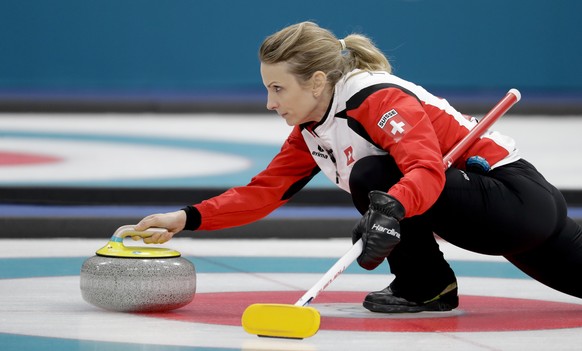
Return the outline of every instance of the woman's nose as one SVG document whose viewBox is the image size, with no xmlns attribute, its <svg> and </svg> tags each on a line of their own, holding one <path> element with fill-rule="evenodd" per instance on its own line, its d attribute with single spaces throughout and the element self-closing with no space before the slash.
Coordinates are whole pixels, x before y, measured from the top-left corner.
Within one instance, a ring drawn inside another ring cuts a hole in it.
<svg viewBox="0 0 582 351">
<path fill-rule="evenodd" d="M 269 96 L 267 97 L 267 101 L 266 108 L 269 110 L 275 110 L 277 107 L 277 105 L 273 99 Z"/>
</svg>

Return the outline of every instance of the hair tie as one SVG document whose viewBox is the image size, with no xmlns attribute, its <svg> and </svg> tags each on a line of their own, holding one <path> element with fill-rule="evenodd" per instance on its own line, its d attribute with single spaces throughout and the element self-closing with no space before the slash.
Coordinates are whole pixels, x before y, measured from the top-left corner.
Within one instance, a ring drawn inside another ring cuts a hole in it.
<svg viewBox="0 0 582 351">
<path fill-rule="evenodd" d="M 347 49 L 346 44 L 344 39 L 340 39 L 338 40 L 341 45 L 341 50 L 343 51 Z"/>
</svg>

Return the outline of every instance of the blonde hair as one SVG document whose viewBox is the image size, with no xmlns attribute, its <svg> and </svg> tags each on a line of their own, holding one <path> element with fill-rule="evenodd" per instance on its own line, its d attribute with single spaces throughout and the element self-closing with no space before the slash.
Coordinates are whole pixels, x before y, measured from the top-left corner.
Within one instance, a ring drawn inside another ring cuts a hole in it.
<svg viewBox="0 0 582 351">
<path fill-rule="evenodd" d="M 377 48 L 369 38 L 359 34 L 353 34 L 346 36 L 343 40 L 345 44 L 345 51 L 342 47 L 342 44 L 334 34 L 312 22 L 302 22 L 285 28 L 267 37 L 262 44 L 259 51 L 259 58 L 262 63 L 273 64 L 287 61 L 291 73 L 295 75 L 302 82 L 309 80 L 315 72 L 321 71 L 327 74 L 328 81 L 334 86 L 343 75 L 357 68 L 362 70 L 371 71 L 381 70 L 391 73 L 391 66 L 384 54 Z"/>
</svg>

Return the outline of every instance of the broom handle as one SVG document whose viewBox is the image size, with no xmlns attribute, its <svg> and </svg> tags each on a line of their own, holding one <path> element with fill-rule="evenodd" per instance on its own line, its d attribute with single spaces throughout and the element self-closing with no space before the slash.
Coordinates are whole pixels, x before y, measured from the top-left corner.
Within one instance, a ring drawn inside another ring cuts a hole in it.
<svg viewBox="0 0 582 351">
<path fill-rule="evenodd" d="M 468 147 L 484 134 L 487 129 L 488 129 L 516 103 L 521 99 L 521 93 L 516 89 L 510 89 L 503 99 L 498 102 L 484 117 L 480 119 L 478 124 L 445 155 L 443 161 L 446 170 L 464 153 L 467 151 Z"/>
<path fill-rule="evenodd" d="M 295 306 L 306 306 L 334 281 L 340 274 L 346 270 L 351 263 L 362 253 L 363 247 L 363 242 L 361 237 L 351 248 L 348 252 L 343 255 L 322 277 L 319 281 L 298 300 L 295 304 Z"/>
<path fill-rule="evenodd" d="M 472 144 L 492 125 L 512 107 L 516 103 L 521 99 L 521 93 L 516 89 L 511 89 L 502 100 L 501 100 L 481 119 L 477 125 L 444 156 L 443 161 L 445 169 L 448 169 L 468 148 Z M 295 304 L 295 306 L 306 306 L 324 290 L 342 273 L 352 264 L 362 252 L 363 248 L 363 243 L 361 238 L 321 277 L 319 281 L 300 298 Z"/>
</svg>

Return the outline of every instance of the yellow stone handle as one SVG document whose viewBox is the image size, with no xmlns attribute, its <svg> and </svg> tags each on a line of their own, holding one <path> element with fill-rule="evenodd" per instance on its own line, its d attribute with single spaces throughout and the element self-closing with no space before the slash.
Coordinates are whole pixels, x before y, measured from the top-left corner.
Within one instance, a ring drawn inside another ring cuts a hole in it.
<svg viewBox="0 0 582 351">
<path fill-rule="evenodd" d="M 135 225 L 125 225 L 118 228 L 112 236 L 111 241 L 122 242 L 124 237 L 131 236 L 139 236 L 143 238 L 149 237 L 157 233 L 164 233 L 168 230 L 161 228 L 149 228 L 144 231 L 135 231 Z"/>
<path fill-rule="evenodd" d="M 153 235 L 157 233 L 162 233 L 166 232 L 166 229 L 160 228 L 150 228 L 144 231 L 136 231 L 134 225 L 126 225 L 117 229 L 108 242 L 103 248 L 97 250 L 96 254 L 101 256 L 118 257 L 139 257 L 143 258 L 150 257 L 180 257 L 180 252 L 168 248 L 146 247 L 126 247 L 123 243 L 125 237 L 130 236 L 138 236 L 145 238 Z"/>
</svg>

